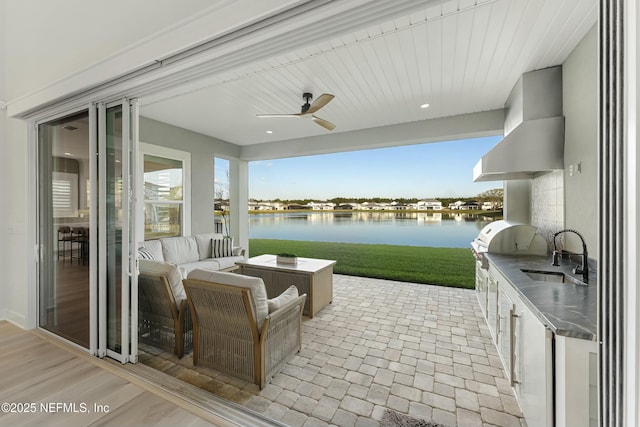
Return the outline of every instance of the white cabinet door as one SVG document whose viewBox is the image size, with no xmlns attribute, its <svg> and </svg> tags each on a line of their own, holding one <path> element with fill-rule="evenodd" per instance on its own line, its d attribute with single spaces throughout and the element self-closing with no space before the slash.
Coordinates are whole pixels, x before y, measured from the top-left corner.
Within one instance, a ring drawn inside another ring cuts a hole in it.
<svg viewBox="0 0 640 427">
<path fill-rule="evenodd" d="M 483 315 L 487 316 L 487 296 L 488 278 L 486 270 L 484 270 L 478 265 L 476 265 L 476 293 Z"/>
<path fill-rule="evenodd" d="M 556 394 L 556 427 L 596 427 L 598 418 L 597 409 L 597 356 L 598 346 L 596 341 L 592 341 L 561 336 L 555 336 Z"/>
<path fill-rule="evenodd" d="M 507 285 L 500 283 L 498 290 L 498 306 L 497 329 L 497 336 L 496 345 L 508 377 L 510 380 L 512 375 L 511 371 L 512 367 L 511 361 L 514 342 L 514 337 L 512 333 L 513 316 L 515 308 L 512 298 L 507 293 Z"/>
<path fill-rule="evenodd" d="M 543 325 L 521 300 L 515 300 L 515 307 L 514 337 L 515 341 L 512 375 L 511 380 L 519 400 L 522 411 L 529 426 L 544 427 L 553 427 L 553 371 L 552 348 L 553 333 Z"/>
<path fill-rule="evenodd" d="M 493 339 L 496 340 L 497 312 L 497 300 L 498 280 L 490 273 L 488 277 L 487 310 L 487 315 L 486 315 L 489 328 Z"/>
</svg>

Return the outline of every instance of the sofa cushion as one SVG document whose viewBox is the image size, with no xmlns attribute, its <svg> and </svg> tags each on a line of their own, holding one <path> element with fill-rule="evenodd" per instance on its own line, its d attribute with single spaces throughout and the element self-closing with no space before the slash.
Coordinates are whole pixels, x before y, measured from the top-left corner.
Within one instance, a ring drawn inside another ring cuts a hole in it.
<svg viewBox="0 0 640 427">
<path fill-rule="evenodd" d="M 157 275 L 165 275 L 167 278 L 178 309 L 181 301 L 186 299 L 186 294 L 182 282 L 183 277 L 179 269 L 175 264 L 141 259 L 138 262 L 140 273 L 145 273 Z"/>
<path fill-rule="evenodd" d="M 195 269 L 189 273 L 188 278 L 193 279 L 207 281 L 215 283 L 240 287 L 247 288 L 251 290 L 252 301 L 258 329 L 260 329 L 264 321 L 268 314 L 267 295 L 265 285 L 261 278 L 254 277 L 232 273 L 221 272 L 202 269 Z"/>
<path fill-rule="evenodd" d="M 178 267 L 182 270 L 183 277 L 187 277 L 190 272 L 198 268 L 216 271 L 221 269 L 220 265 L 218 262 L 218 260 L 210 258 L 211 259 L 202 260 L 195 262 L 182 264 Z"/>
<path fill-rule="evenodd" d="M 221 270 L 226 269 L 232 267 L 237 263 L 235 262 L 243 261 L 245 257 L 241 256 L 229 256 L 231 257 L 213 258 L 210 260 L 215 260 L 218 264 L 218 270 Z"/>
<path fill-rule="evenodd" d="M 233 256 L 233 238 L 215 238 L 211 240 L 212 252 L 212 257 L 217 258 Z"/>
<path fill-rule="evenodd" d="M 165 260 L 163 255 L 162 244 L 160 240 L 149 240 L 145 241 L 143 246 L 147 252 L 149 252 L 153 257 L 155 261 L 163 261 Z"/>
<path fill-rule="evenodd" d="M 294 285 L 292 285 L 284 291 L 278 296 L 272 299 L 268 299 L 268 309 L 269 313 L 273 313 L 275 311 L 279 309 L 288 303 L 295 300 L 299 297 L 299 293 L 297 287 Z"/>
<path fill-rule="evenodd" d="M 200 259 L 198 251 L 198 248 L 195 237 L 191 236 L 184 236 L 180 237 L 165 238 L 161 239 L 164 260 L 171 263 L 182 264 L 198 261 Z"/>
<path fill-rule="evenodd" d="M 215 238 L 223 238 L 223 235 L 220 233 L 204 233 L 200 234 L 195 234 L 194 236 L 196 240 L 197 245 L 199 254 L 199 259 L 202 260 L 207 259 L 212 257 L 212 247 L 211 240 Z"/>
</svg>

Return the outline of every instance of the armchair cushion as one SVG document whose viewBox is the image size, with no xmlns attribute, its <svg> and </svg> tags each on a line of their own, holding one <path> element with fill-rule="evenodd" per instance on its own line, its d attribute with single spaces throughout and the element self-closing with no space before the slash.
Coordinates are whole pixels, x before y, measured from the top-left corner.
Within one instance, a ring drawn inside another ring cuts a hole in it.
<svg viewBox="0 0 640 427">
<path fill-rule="evenodd" d="M 139 266 L 140 273 L 145 273 L 159 275 L 165 275 L 167 278 L 173 294 L 177 308 L 179 309 L 182 300 L 186 300 L 186 294 L 182 282 L 182 276 L 178 267 L 174 264 L 143 259 L 138 260 Z"/>
<path fill-rule="evenodd" d="M 193 279 L 206 281 L 226 285 L 236 286 L 251 289 L 252 301 L 257 323 L 258 330 L 260 330 L 264 321 L 268 314 L 268 309 L 266 288 L 262 279 L 233 273 L 221 272 L 203 269 L 194 269 L 188 275 L 188 279 Z"/>
<path fill-rule="evenodd" d="M 274 312 L 288 303 L 295 300 L 299 297 L 299 293 L 297 287 L 294 285 L 292 285 L 284 291 L 278 296 L 272 299 L 268 299 L 267 304 L 268 304 L 269 314 Z"/>
</svg>

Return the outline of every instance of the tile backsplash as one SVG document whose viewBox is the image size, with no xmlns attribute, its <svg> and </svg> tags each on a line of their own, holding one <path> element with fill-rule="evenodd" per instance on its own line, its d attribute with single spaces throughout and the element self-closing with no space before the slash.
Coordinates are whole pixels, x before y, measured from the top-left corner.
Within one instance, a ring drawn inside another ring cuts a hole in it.
<svg viewBox="0 0 640 427">
<path fill-rule="evenodd" d="M 530 200 L 531 224 L 538 227 L 538 233 L 546 239 L 550 251 L 553 246 L 553 234 L 558 231 L 564 228 L 564 176 L 563 171 L 555 171 L 536 178 L 531 181 L 531 196 Z"/>
</svg>

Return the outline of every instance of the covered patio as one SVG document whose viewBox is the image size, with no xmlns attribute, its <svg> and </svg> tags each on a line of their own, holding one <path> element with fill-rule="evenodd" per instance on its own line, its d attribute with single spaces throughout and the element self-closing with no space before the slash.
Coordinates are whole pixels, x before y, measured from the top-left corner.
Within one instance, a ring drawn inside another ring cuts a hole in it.
<svg viewBox="0 0 640 427">
<path fill-rule="evenodd" d="M 173 355 L 142 347 L 139 362 L 290 426 L 377 426 L 386 409 L 448 426 L 520 426 L 525 424 L 480 310 L 474 291 L 469 290 L 339 275 L 334 275 L 334 302 L 323 309 L 312 319 L 305 318 L 303 328 L 303 348 L 261 392 L 257 386 L 207 368 L 193 367 L 191 354 L 179 360 Z"/>
</svg>

